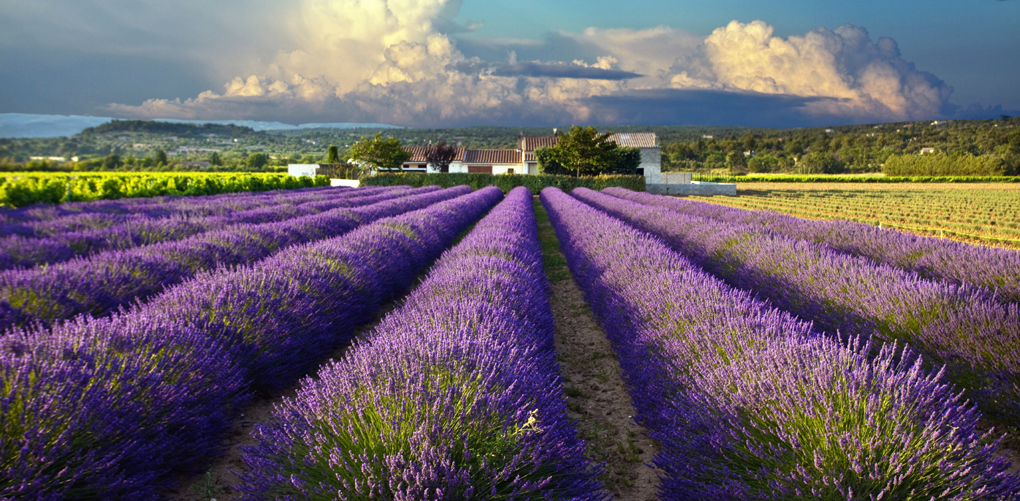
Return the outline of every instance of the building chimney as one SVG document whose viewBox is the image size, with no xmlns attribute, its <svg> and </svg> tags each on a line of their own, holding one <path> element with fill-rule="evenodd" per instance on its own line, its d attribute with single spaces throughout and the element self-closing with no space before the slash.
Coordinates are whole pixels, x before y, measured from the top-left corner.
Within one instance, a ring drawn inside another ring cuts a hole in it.
<svg viewBox="0 0 1020 501">
<path fill-rule="evenodd" d="M 554 137 L 558 137 L 558 132 L 557 128 L 553 128 L 553 135 Z"/>
</svg>

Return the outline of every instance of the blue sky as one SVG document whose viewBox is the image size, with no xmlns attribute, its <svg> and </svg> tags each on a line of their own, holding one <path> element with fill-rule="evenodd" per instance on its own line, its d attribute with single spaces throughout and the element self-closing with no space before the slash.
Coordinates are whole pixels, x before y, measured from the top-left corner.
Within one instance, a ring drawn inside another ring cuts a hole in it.
<svg viewBox="0 0 1020 501">
<path fill-rule="evenodd" d="M 777 36 L 799 35 L 822 26 L 832 28 L 845 24 L 865 27 L 873 37 L 888 36 L 898 41 L 906 59 L 944 79 L 955 88 L 953 100 L 964 106 L 979 102 L 985 106 L 1000 104 L 1014 110 L 1020 110 L 1020 24 L 1020 1 L 980 1 L 919 0 L 905 1 L 857 0 L 853 2 L 825 2 L 814 0 L 777 0 L 766 2 L 742 0 L 721 0 L 709 2 L 677 2 L 665 0 L 623 2 L 610 0 L 544 2 L 540 0 L 491 0 L 483 2 L 465 2 L 459 17 L 463 24 L 482 23 L 482 28 L 467 36 L 497 38 L 539 38 L 551 31 L 582 31 L 589 26 L 643 28 L 664 24 L 705 36 L 732 20 L 748 22 L 759 18 L 775 27 Z"/>
<path fill-rule="evenodd" d="M 805 0 L 684 2 L 656 0 L 609 1 L 467 0 L 181 0 L 0 0 L 0 113 L 84 114 L 144 118 L 280 120 L 286 122 L 373 122 L 429 126 L 596 123 L 796 126 L 978 116 L 1020 113 L 1020 0 L 811 2 Z"/>
</svg>

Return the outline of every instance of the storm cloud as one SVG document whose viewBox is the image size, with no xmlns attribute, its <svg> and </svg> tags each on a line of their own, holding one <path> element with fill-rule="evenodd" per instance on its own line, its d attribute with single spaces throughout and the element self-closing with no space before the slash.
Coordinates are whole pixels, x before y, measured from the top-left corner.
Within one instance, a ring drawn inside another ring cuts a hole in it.
<svg viewBox="0 0 1020 501">
<path fill-rule="evenodd" d="M 594 96 L 583 101 L 593 115 L 601 117 L 609 123 L 621 125 L 667 124 L 676 125 L 734 125 L 782 128 L 793 122 L 803 126 L 821 126 L 831 124 L 832 117 L 827 115 L 813 116 L 807 111 L 811 106 L 838 100 L 826 97 L 809 97 L 784 94 L 768 94 L 749 91 L 727 91 L 711 89 L 646 89 L 620 92 L 610 95 Z"/>
<path fill-rule="evenodd" d="M 101 23 L 91 27 L 58 16 L 69 32 L 54 37 L 94 36 L 106 54 L 160 59 L 179 65 L 189 84 L 163 88 L 144 100 L 137 89 L 160 88 L 143 79 L 124 97 L 99 109 L 122 118 L 253 119 L 289 122 L 375 122 L 412 126 L 488 124 L 509 125 L 560 123 L 729 123 L 797 125 L 916 119 L 944 116 L 954 110 L 948 101 L 953 89 L 937 77 L 904 60 L 891 37 L 873 40 L 865 28 L 848 25 L 780 38 L 766 21 L 732 22 L 704 37 L 663 25 L 646 29 L 589 28 L 578 33 L 554 32 L 541 39 L 488 40 L 471 35 L 472 27 L 456 22 L 463 0 L 254 0 L 261 8 L 251 9 L 252 2 L 183 0 L 172 7 L 158 1 L 81 0 L 80 4 L 102 9 Z M 18 21 L 41 15 L 57 0 L 26 2 L 0 0 L 11 13 L 0 26 L 17 30 Z M 21 36 L 42 45 L 60 42 L 24 31 L 0 36 L 0 44 Z M 172 28 L 190 22 L 209 28 L 199 37 L 189 37 Z M 70 9 L 87 18 L 97 16 L 79 5 Z M 207 81 L 209 90 L 181 94 Z M 145 32 L 147 43 L 130 43 Z"/>
</svg>

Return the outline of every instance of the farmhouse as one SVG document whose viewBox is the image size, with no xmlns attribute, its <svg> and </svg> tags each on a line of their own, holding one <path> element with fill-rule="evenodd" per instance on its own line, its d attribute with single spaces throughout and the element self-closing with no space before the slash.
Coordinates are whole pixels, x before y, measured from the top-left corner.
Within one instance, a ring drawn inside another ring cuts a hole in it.
<svg viewBox="0 0 1020 501">
<path fill-rule="evenodd" d="M 661 148 L 655 133 L 614 133 L 608 138 L 621 147 L 634 147 L 640 149 L 641 161 L 638 167 L 638 174 L 645 177 L 647 192 L 672 195 L 721 195 L 736 196 L 736 185 L 693 181 L 690 173 L 661 173 Z M 530 137 L 518 135 L 516 149 L 468 149 L 458 146 L 449 167 L 449 173 L 480 173 L 498 175 L 536 175 L 540 173 L 534 150 L 543 147 L 554 147 L 560 139 L 555 128 L 552 136 Z M 406 172 L 420 172 L 439 173 L 437 169 L 428 163 L 428 156 L 435 146 L 404 146 L 410 157 L 401 167 Z M 312 176 L 330 166 L 323 164 L 290 164 L 289 173 L 296 176 Z M 334 178 L 333 185 L 349 182 Z"/>
<path fill-rule="evenodd" d="M 560 139 L 554 128 L 554 136 L 536 137 L 517 136 L 517 149 L 488 149 L 474 150 L 458 148 L 456 156 L 449 166 L 449 173 L 483 173 L 499 175 L 506 174 L 539 174 L 539 167 L 534 153 L 537 148 L 555 146 Z M 641 162 L 637 173 L 646 176 L 646 183 L 661 183 L 661 149 L 655 133 L 619 133 L 610 135 L 610 140 L 622 147 L 635 147 L 641 150 Z M 432 146 L 409 146 L 403 148 L 413 156 L 402 166 L 405 171 L 438 172 L 426 160 Z"/>
</svg>

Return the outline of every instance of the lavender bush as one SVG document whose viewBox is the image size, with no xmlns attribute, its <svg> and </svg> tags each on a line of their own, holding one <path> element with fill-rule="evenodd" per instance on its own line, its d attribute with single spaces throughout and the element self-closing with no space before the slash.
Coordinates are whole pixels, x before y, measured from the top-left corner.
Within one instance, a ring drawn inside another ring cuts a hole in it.
<svg viewBox="0 0 1020 501">
<path fill-rule="evenodd" d="M 15 235 L 32 238 L 41 238 L 62 233 L 109 228 L 126 222 L 177 217 L 182 218 L 207 217 L 270 206 L 295 204 L 324 199 L 334 194 L 349 194 L 357 191 L 347 188 L 325 188 L 321 187 L 271 193 L 240 193 L 233 196 L 198 196 L 166 201 L 164 203 L 139 205 L 122 203 L 118 201 L 99 201 L 83 203 L 76 211 L 65 211 L 57 218 L 0 223 L 0 235 L 6 236 Z M 33 210 L 27 209 L 0 210 L 0 214 L 10 221 L 21 211 Z M 57 212 L 56 207 L 46 206 Z M 144 199 L 129 199 L 124 202 Z"/>
<path fill-rule="evenodd" d="M 33 232 L 31 227 L 37 224 L 85 215 L 93 215 L 101 217 L 106 214 L 142 215 L 148 217 L 169 217 L 175 215 L 210 215 L 228 210 L 245 210 L 263 202 L 272 203 L 273 200 L 286 195 L 291 189 L 261 192 L 238 192 L 215 195 L 201 196 L 199 201 L 187 200 L 192 197 L 170 196 L 77 202 L 66 202 L 58 205 L 38 204 L 16 209 L 5 207 L 0 209 L 0 235 L 19 234 L 23 231 Z M 317 188 L 300 188 L 295 191 L 311 194 L 321 191 L 346 191 L 352 189 L 344 187 L 321 187 Z M 27 225 L 27 229 L 19 230 L 8 225 Z"/>
<path fill-rule="evenodd" d="M 845 344 L 812 331 L 812 326 L 712 277 L 657 239 L 572 198 L 552 187 L 541 193 L 571 270 L 618 352 L 640 419 L 662 446 L 653 463 L 664 471 L 661 499 L 807 500 L 1008 499 L 1020 489 L 1020 480 L 1006 472 L 1010 462 L 996 455 L 998 440 L 976 428 L 981 415 L 936 374 L 925 373 L 920 358 L 894 344 L 885 345 L 872 357 L 872 348 L 855 340 Z"/>
<path fill-rule="evenodd" d="M 961 387 L 990 415 L 1011 425 L 1020 425 L 1020 307 L 1016 304 L 999 304 L 986 289 L 923 279 L 911 272 L 875 263 L 868 258 L 848 256 L 809 242 L 778 235 L 751 225 L 730 224 L 624 200 L 589 190 L 574 190 L 576 197 L 659 237 L 692 260 L 737 288 L 752 291 L 783 309 L 815 323 L 823 329 L 887 342 L 896 340 L 910 344 L 935 365 L 946 364 L 947 378 Z"/>
<path fill-rule="evenodd" d="M 62 500 L 67 499 L 154 499 L 157 488 L 182 461 L 212 454 L 234 411 L 247 401 L 244 369 L 236 361 L 230 349 L 204 333 L 180 325 L 176 316 L 136 315 L 95 320 L 84 317 L 55 331 L 14 332 L 0 339 L 0 499 Z"/>
<path fill-rule="evenodd" d="M 315 194 L 295 193 L 291 196 L 263 197 L 265 202 L 275 205 L 257 207 L 246 210 L 201 217 L 174 216 L 162 218 L 135 216 L 104 215 L 101 223 L 90 221 L 97 226 L 73 230 L 63 230 L 43 233 L 44 237 L 30 237 L 15 235 L 0 239 L 0 270 L 62 262 L 77 256 L 84 256 L 107 250 L 128 249 L 164 241 L 177 240 L 204 232 L 213 231 L 238 224 L 257 224 L 273 222 L 311 215 L 336 208 L 365 205 L 402 196 L 407 190 L 398 189 L 387 192 L 363 192 L 356 190 L 342 190 L 334 194 L 319 188 Z M 75 223 L 81 223 L 83 218 L 75 218 Z M 88 219 L 95 219 L 94 214 L 89 214 Z"/>
<path fill-rule="evenodd" d="M 291 248 L 258 264 L 203 274 L 160 295 L 150 303 L 100 319 L 81 317 L 49 329 L 18 330 L 0 338 L 0 499 L 155 499 L 176 474 L 200 467 L 204 457 L 220 452 L 219 439 L 252 390 L 288 385 L 301 374 L 313 356 L 344 341 L 385 301 L 401 291 L 467 227 L 503 196 L 499 189 L 491 188 L 376 222 L 339 237 Z M 230 286 L 230 301 L 219 301 L 216 292 Z"/>
<path fill-rule="evenodd" d="M 407 196 L 358 207 L 333 209 L 313 215 L 273 223 L 236 225 L 223 230 L 205 233 L 181 240 L 161 243 L 124 251 L 111 251 L 54 265 L 24 270 L 9 270 L 0 272 L 0 329 L 40 322 L 47 323 L 85 313 L 95 316 L 102 315 L 136 300 L 142 300 L 170 285 L 181 282 L 200 271 L 259 260 L 289 246 L 344 234 L 362 224 L 422 207 L 469 192 L 471 188 L 464 186 L 438 191 L 412 192 Z"/>
<path fill-rule="evenodd" d="M 253 434 L 260 442 L 243 456 L 250 469 L 242 488 L 250 499 L 601 499 L 601 486 L 594 478 L 598 470 L 584 460 L 583 445 L 568 421 L 553 346 L 553 326 L 530 192 L 518 187 L 434 266 L 423 283 L 361 343 L 340 360 L 323 367 L 317 380 L 306 380 L 298 396 L 279 405 L 270 423 L 260 425 Z"/>
<path fill-rule="evenodd" d="M 1011 250 L 919 236 L 892 230 L 883 230 L 871 225 L 842 220 L 807 220 L 773 212 L 745 210 L 675 198 L 636 192 L 620 188 L 607 188 L 602 192 L 618 197 L 641 203 L 669 208 L 681 212 L 728 223 L 753 225 L 783 235 L 816 243 L 836 251 L 871 258 L 877 262 L 912 271 L 925 278 L 943 280 L 956 284 L 968 284 L 989 289 L 1003 302 L 1020 302 L 1020 252 Z"/>
</svg>

